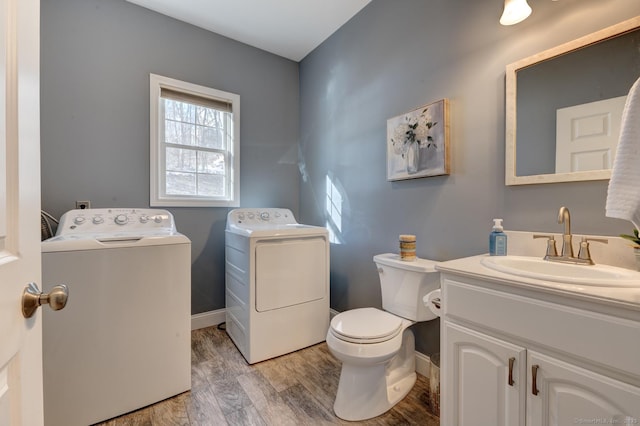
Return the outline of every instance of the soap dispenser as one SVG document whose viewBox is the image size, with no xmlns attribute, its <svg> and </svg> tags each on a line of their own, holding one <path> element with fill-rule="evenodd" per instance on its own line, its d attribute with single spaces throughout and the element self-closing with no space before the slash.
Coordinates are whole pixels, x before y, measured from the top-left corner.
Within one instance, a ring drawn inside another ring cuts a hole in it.
<svg viewBox="0 0 640 426">
<path fill-rule="evenodd" d="M 507 235 L 503 232 L 503 228 L 502 223 L 503 219 L 493 219 L 494 223 L 492 231 L 489 238 L 489 252 L 491 256 L 505 256 L 507 253 Z"/>
</svg>

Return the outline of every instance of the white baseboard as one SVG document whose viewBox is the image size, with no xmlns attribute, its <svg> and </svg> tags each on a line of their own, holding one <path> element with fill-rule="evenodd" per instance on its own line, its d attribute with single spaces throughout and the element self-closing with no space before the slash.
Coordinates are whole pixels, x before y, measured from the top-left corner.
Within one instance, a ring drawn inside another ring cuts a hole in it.
<svg viewBox="0 0 640 426">
<path fill-rule="evenodd" d="M 225 309 L 218 309 L 220 310 L 211 311 L 195 314 L 191 316 L 191 330 L 194 330 L 208 327 L 217 325 L 221 323 L 225 322 L 226 318 Z"/>
<path fill-rule="evenodd" d="M 416 361 L 416 372 L 426 377 L 430 377 L 430 368 L 431 364 L 429 356 L 416 351 L 415 353 Z"/>
</svg>

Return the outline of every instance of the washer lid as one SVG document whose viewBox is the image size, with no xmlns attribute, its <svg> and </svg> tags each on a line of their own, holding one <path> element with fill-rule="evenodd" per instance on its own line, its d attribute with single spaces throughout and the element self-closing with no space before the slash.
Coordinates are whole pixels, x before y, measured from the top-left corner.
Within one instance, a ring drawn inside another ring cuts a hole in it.
<svg viewBox="0 0 640 426">
<path fill-rule="evenodd" d="M 331 321 L 331 329 L 337 337 L 344 337 L 344 340 L 374 343 L 386 340 L 398 334 L 402 327 L 402 319 L 384 311 L 374 308 L 360 308 L 346 311 L 335 316 Z"/>
</svg>

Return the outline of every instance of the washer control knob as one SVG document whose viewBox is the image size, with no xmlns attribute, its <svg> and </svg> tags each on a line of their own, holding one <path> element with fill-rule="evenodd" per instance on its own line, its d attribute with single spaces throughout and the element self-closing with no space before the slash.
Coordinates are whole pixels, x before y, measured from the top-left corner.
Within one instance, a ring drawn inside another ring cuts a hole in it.
<svg viewBox="0 0 640 426">
<path fill-rule="evenodd" d="M 248 218 L 250 219 L 254 219 L 255 215 L 252 213 L 248 213 Z"/>
<path fill-rule="evenodd" d="M 261 219 L 266 221 L 269 220 L 269 212 L 265 212 L 267 211 L 260 213 L 260 217 Z"/>
<path fill-rule="evenodd" d="M 163 221 L 163 217 L 160 215 L 156 215 L 154 219 L 155 222 L 157 223 L 161 223 Z"/>
<path fill-rule="evenodd" d="M 78 225 L 79 225 L 85 222 L 85 217 L 79 216 L 75 218 L 74 219 L 74 223 Z"/>
<path fill-rule="evenodd" d="M 116 216 L 114 220 L 116 224 L 121 225 L 125 225 L 128 221 L 128 217 L 124 214 L 120 214 Z"/>
<path fill-rule="evenodd" d="M 104 220 L 102 216 L 95 216 L 94 218 L 93 216 L 92 222 L 95 224 L 101 224 L 105 221 Z"/>
<path fill-rule="evenodd" d="M 147 215 L 141 215 L 139 219 L 140 223 L 144 223 L 143 224 L 148 222 L 149 218 Z"/>
</svg>

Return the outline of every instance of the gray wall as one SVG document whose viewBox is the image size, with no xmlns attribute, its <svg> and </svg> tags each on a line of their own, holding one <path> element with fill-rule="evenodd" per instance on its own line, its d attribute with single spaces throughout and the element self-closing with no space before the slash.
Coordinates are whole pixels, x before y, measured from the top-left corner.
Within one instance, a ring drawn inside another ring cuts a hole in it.
<svg viewBox="0 0 640 426">
<path fill-rule="evenodd" d="M 504 2 L 495 0 L 375 0 L 300 63 L 300 106 L 301 162 L 308 176 L 301 184 L 301 221 L 324 224 L 324 184 L 328 172 L 344 189 L 342 244 L 331 246 L 331 305 L 338 310 L 382 304 L 377 274 L 372 259 L 373 254 L 396 251 L 398 234 L 417 234 L 417 255 L 440 261 L 488 252 L 488 237 L 494 217 L 504 217 L 506 230 L 561 231 L 556 221 L 558 208 L 564 204 L 572 211 L 573 232 L 612 235 L 630 231 L 631 223 L 604 217 L 607 181 L 508 187 L 504 186 L 504 87 L 505 65 L 639 14 L 640 4 L 637 0 L 574 0 L 530 2 L 534 12 L 528 20 L 508 28 L 498 24 Z M 385 156 L 386 119 L 442 98 L 451 100 L 451 176 L 392 182 L 386 181 Z M 416 326 L 418 349 L 428 354 L 438 350 L 438 325 L 436 321 Z"/>
<path fill-rule="evenodd" d="M 91 200 L 93 207 L 149 207 L 149 73 L 154 73 L 239 94 L 241 98 L 241 205 L 247 207 L 262 206 L 291 208 L 297 214 L 299 203 L 299 175 L 296 163 L 297 158 L 299 99 L 298 63 L 293 62 L 119 0 L 41 0 L 41 110 L 42 208 L 58 217 L 75 206 L 75 200 Z M 224 230 L 228 208 L 172 208 L 179 230 L 192 240 L 192 312 L 197 313 L 224 308 Z"/>
<path fill-rule="evenodd" d="M 509 63 L 639 14 L 640 4 L 637 0 L 573 0 L 533 2 L 534 14 L 521 24 L 505 28 L 498 24 L 503 2 L 494 0 L 376 0 L 298 64 L 118 0 L 42 0 L 41 30 L 42 207 L 57 216 L 74 207 L 74 200 L 90 199 L 95 207 L 148 207 L 149 169 L 148 74 L 152 72 L 240 94 L 242 112 L 241 135 L 241 205 L 290 207 L 303 223 L 324 224 L 325 175 L 330 174 L 344 193 L 342 242 L 331 246 L 331 306 L 337 310 L 380 305 L 380 291 L 372 255 L 396 250 L 398 233 L 417 234 L 419 256 L 442 261 L 485 252 L 493 217 L 504 217 L 507 230 L 559 231 L 555 219 L 560 205 L 571 208 L 574 232 L 611 235 L 630 231 L 630 223 L 604 217 L 607 182 L 589 182 L 511 187 L 504 187 L 504 67 Z M 385 155 L 386 119 L 441 98 L 450 99 L 452 175 L 395 182 L 386 182 Z M 172 209 L 179 229 L 193 240 L 193 314 L 224 307 L 224 231 L 227 209 Z M 418 349 L 428 354 L 438 350 L 437 321 L 416 326 Z"/>
</svg>

